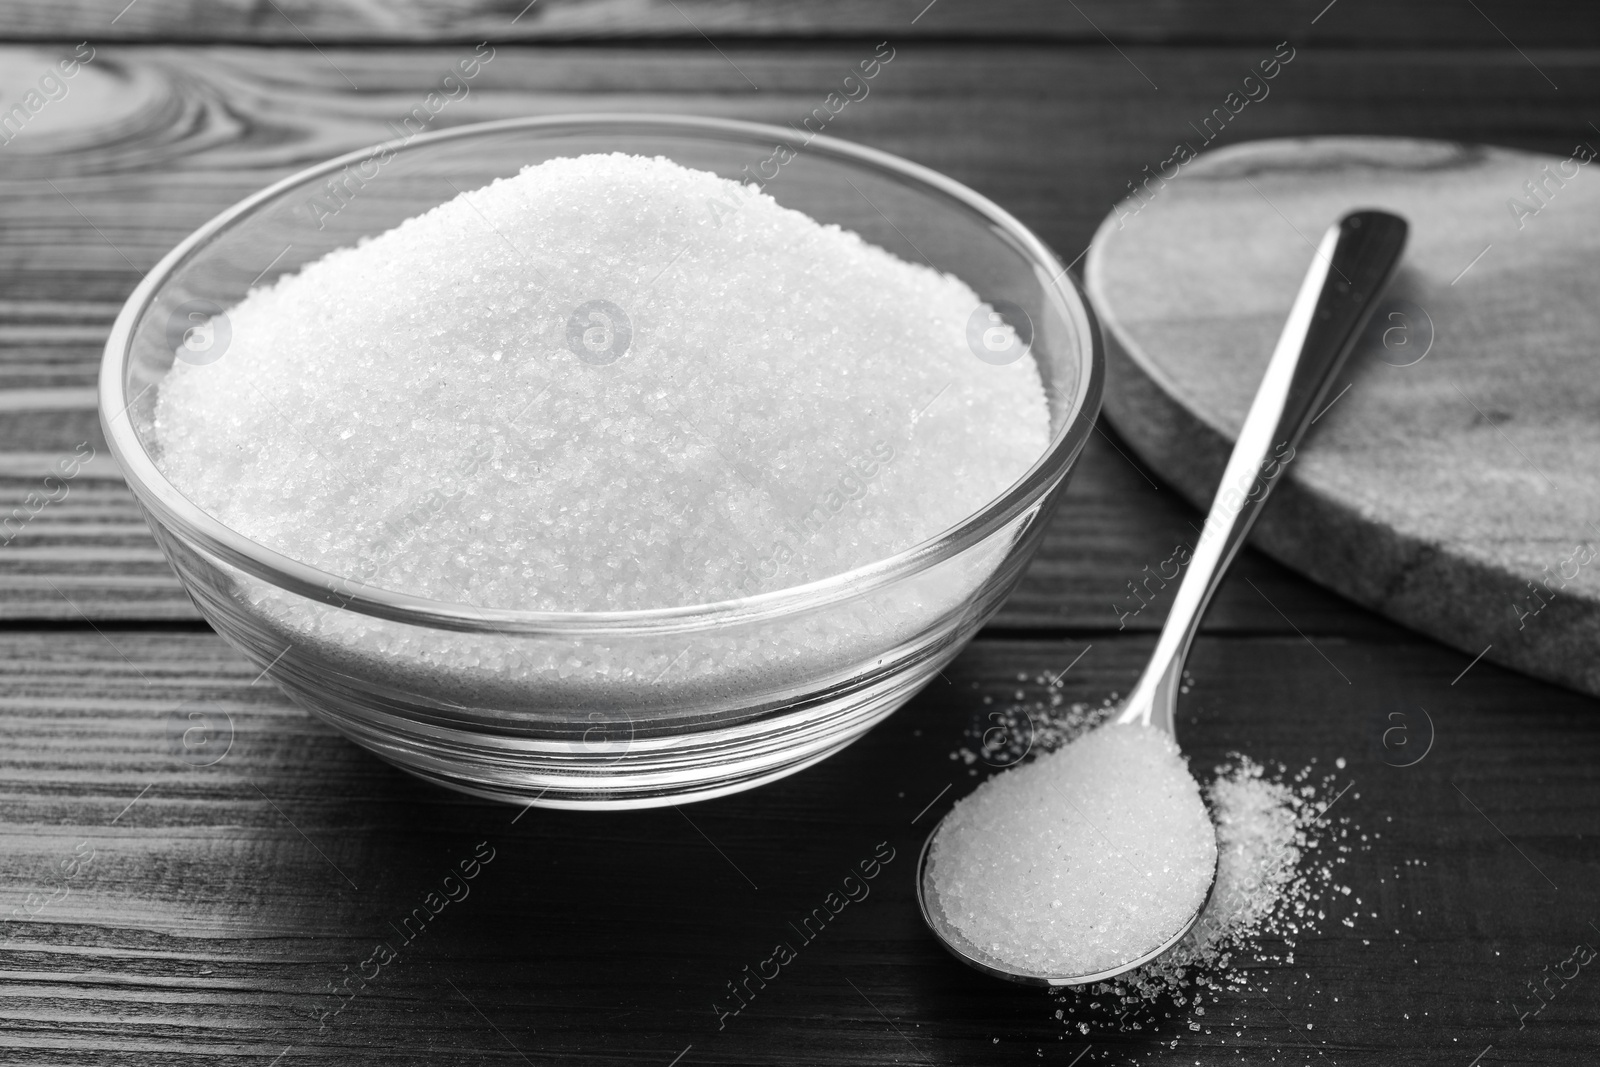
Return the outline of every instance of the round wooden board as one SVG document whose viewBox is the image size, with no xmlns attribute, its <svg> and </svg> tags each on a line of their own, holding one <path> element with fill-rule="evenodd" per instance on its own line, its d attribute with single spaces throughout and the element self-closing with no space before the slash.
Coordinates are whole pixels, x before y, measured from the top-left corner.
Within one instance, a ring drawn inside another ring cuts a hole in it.
<svg viewBox="0 0 1600 1067">
<path fill-rule="evenodd" d="M 1321 233 L 1346 210 L 1375 206 L 1402 214 L 1413 227 L 1400 271 L 1333 392 L 1349 386 L 1315 422 L 1251 537 L 1261 550 L 1341 594 L 1470 654 L 1600 695 L 1600 177 L 1595 164 L 1487 147 L 1387 138 L 1307 138 L 1257 142 L 1205 153 L 1147 199 L 1120 204 L 1097 233 L 1085 267 L 1087 289 L 1104 326 L 1108 356 L 1106 414 L 1147 463 L 1199 507 L 1206 507 Z M 1594 155 L 1600 133 L 1573 151 Z"/>
</svg>

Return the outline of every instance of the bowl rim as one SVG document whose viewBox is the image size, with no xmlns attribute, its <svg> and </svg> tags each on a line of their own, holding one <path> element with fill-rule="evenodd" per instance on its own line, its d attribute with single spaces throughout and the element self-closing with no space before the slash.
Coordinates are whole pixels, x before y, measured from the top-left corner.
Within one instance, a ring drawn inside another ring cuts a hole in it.
<svg viewBox="0 0 1600 1067">
<path fill-rule="evenodd" d="M 772 125 L 731 119 L 671 114 L 618 112 L 559 114 L 474 123 L 366 146 L 288 175 L 230 206 L 190 234 L 150 269 L 123 304 L 105 344 L 98 386 L 99 420 L 108 445 L 148 518 L 197 548 L 272 585 L 330 605 L 397 622 L 456 631 L 554 635 L 668 633 L 755 622 L 861 595 L 953 558 L 1015 520 L 1065 477 L 1093 429 L 1103 387 L 1104 355 L 1099 323 L 1078 281 L 1040 238 L 999 205 L 951 178 L 893 154 L 826 135 L 812 135 L 802 149 L 875 169 L 890 177 L 932 188 L 982 216 L 1040 270 L 1050 273 L 1044 291 L 1062 303 L 1085 361 L 1073 395 L 1055 397 L 1068 405 L 1062 426 L 1032 466 L 1003 492 L 967 518 L 894 555 L 814 581 L 718 602 L 606 612 L 544 611 L 487 607 L 422 597 L 364 584 L 320 569 L 251 540 L 196 505 L 162 474 L 135 431 L 127 411 L 153 384 L 127 398 L 124 371 L 131 356 L 134 328 L 172 274 L 217 236 L 281 194 L 386 151 L 401 152 L 417 146 L 524 130 L 596 130 L 633 128 L 792 145 L 796 131 Z"/>
</svg>

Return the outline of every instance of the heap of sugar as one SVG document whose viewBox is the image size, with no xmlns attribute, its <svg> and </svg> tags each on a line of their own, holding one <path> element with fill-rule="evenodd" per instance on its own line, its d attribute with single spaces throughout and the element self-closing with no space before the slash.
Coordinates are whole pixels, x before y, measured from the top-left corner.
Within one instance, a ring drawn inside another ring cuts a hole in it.
<svg viewBox="0 0 1600 1067">
<path fill-rule="evenodd" d="M 1154 728 L 1106 724 L 1084 734 L 1061 749 L 990 778 L 954 807 L 940 826 L 930 849 L 928 878 L 946 922 L 970 944 L 1011 969 L 1039 975 L 1086 975 L 1113 968 L 1153 951 L 1185 927 L 1205 903 L 1218 859 L 1215 835 L 1200 793 L 1172 737 Z"/>
<path fill-rule="evenodd" d="M 1335 775 L 1316 776 L 1314 764 L 1293 772 L 1281 763 L 1273 771 L 1236 752 L 1217 768 L 1203 792 L 1215 828 L 1217 855 L 1215 884 L 1197 922 L 1172 949 L 1134 971 L 1087 988 L 1075 987 L 1058 992 L 1056 1015 L 1078 1036 L 1092 1035 L 1096 1028 L 1166 1032 L 1179 1008 L 1179 1034 L 1211 1033 L 1214 1025 L 1231 1032 L 1238 1027 L 1239 993 L 1253 991 L 1273 998 L 1282 994 L 1273 977 L 1295 961 L 1296 942 L 1334 920 L 1353 928 L 1358 917 L 1377 918 L 1350 887 L 1335 885 L 1335 871 L 1357 845 L 1348 844 L 1353 830 L 1363 843 L 1382 834 L 1361 834 L 1348 817 L 1330 817 L 1327 810 L 1344 794 Z M 1106 721 L 1118 709 L 1115 694 L 1097 703 L 1067 701 L 1063 673 L 1019 674 L 998 693 L 984 694 L 967 731 L 971 743 L 949 753 L 976 773 L 980 767 L 1003 768 L 1053 752 Z M 1217 1017 L 1219 1001 L 1235 1013 L 1233 1020 Z M 1210 1014 L 1202 1003 L 1209 997 L 1213 1005 Z"/>
<path fill-rule="evenodd" d="M 737 183 L 664 160 L 614 154 L 554 159 L 470 192 L 253 291 L 226 312 L 227 350 L 205 365 L 179 359 L 161 385 L 153 422 L 161 471 L 195 503 L 256 542 L 338 576 L 433 599 L 523 610 L 624 610 L 713 602 L 813 581 L 890 556 L 959 523 L 1013 484 L 1046 450 L 1050 429 L 1044 392 L 1032 355 L 998 367 L 967 347 L 967 322 L 984 304 L 962 280 L 899 257 Z"/>
</svg>

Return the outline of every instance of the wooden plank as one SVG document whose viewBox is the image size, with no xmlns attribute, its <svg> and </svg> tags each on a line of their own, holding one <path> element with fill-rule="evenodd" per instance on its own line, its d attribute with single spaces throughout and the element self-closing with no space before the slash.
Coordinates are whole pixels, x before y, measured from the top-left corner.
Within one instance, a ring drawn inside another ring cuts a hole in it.
<svg viewBox="0 0 1600 1067">
<path fill-rule="evenodd" d="M 1492 1043 L 1499 1063 L 1584 1064 L 1592 1061 L 1594 977 L 1585 972 L 1522 1030 L 1511 1005 L 1579 942 L 1596 943 L 1594 874 L 1600 860 L 1600 720 L 1596 702 L 1480 663 L 1451 685 L 1468 660 L 1421 639 L 1202 637 L 1179 731 L 1201 774 L 1232 752 L 1332 775 L 1345 835 L 1325 847 L 1344 858 L 1316 929 L 1298 938 L 1293 963 L 1255 966 L 1248 990 L 1208 994 L 1205 1014 L 1163 1003 L 1124 1033 L 1078 1007 L 987 979 L 944 956 L 917 919 L 910 872 L 923 832 L 988 770 L 951 757 L 990 726 L 988 710 L 1048 695 L 1041 681 L 1082 651 L 1083 641 L 979 641 L 912 704 L 844 753 L 762 791 L 684 809 L 612 814 L 518 811 L 452 796 L 386 768 L 252 680 L 256 671 L 208 633 L 0 633 L 0 915 L 35 897 L 36 915 L 6 923 L 0 946 L 0 1045 L 7 1063 L 267 1063 L 520 1062 L 705 1064 L 1034 1063 L 1068 1061 L 1092 1044 L 1094 1062 L 1144 1061 L 1158 1053 L 1208 1065 L 1298 1057 L 1459 1067 Z M 721 1030 L 710 1003 L 882 841 L 896 854 L 863 901 L 851 907 Z M 345 1003 L 330 990 L 373 952 L 483 841 L 495 855 L 458 899 Z M 1067 700 L 1095 701 L 1130 683 L 1151 646 L 1151 636 L 1100 636 L 1057 691 Z M 231 722 L 231 748 L 209 767 L 175 758 L 170 717 L 191 699 L 212 701 Z M 1405 769 L 1381 746 L 1387 711 L 1404 709 L 1422 740 L 1419 705 L 1433 716 L 1432 751 Z M 64 875 L 73 853 L 93 858 Z"/>
<path fill-rule="evenodd" d="M 294 169 L 379 139 L 468 50 L 107 47 L 73 77 L 71 95 L 41 111 L 0 155 L 0 519 L 26 504 L 52 462 L 84 443 L 104 453 L 89 400 L 102 339 L 119 304 L 144 269 L 209 215 Z M 899 152 L 967 182 L 1009 208 L 1072 260 L 1141 166 L 1160 160 L 1260 56 L 1252 49 L 1153 52 L 1136 60 L 1163 88 L 1151 93 L 1142 73 L 1115 53 L 1020 47 L 985 52 L 931 43 L 899 50 L 868 98 L 841 113 L 830 132 Z M 1540 65 L 1564 85 L 1558 95 L 1515 53 L 1305 52 L 1275 78 L 1273 96 L 1244 112 L 1221 140 L 1330 128 L 1371 132 L 1424 128 L 1441 136 L 1510 139 L 1533 147 L 1560 148 L 1600 94 L 1595 54 L 1567 52 Z M 472 93 L 438 114 L 436 127 L 524 114 L 585 110 L 669 110 L 788 122 L 806 115 L 863 53 L 861 47 L 829 44 L 792 51 L 700 45 L 655 49 L 501 48 L 482 70 Z M 192 611 L 156 556 L 124 489 L 86 476 L 65 500 L 42 511 L 0 555 L 0 618 L 180 618 Z M 1001 621 L 1009 627 L 1100 628 L 1118 619 L 1112 603 L 1128 596 L 1126 583 L 1167 558 L 1190 519 L 1178 503 L 1123 511 L 1122 496 L 1166 498 L 1098 438 L 1040 558 Z M 1257 582 L 1266 599 L 1249 590 L 1217 607 L 1214 625 L 1287 633 L 1279 607 L 1301 627 L 1340 627 L 1338 602 Z M 49 48 L 0 48 L 0 69 L 36 78 L 57 55 Z M 1127 625 L 1156 626 L 1159 600 Z M 1443 80 L 1458 88 L 1449 97 L 1426 91 Z M 1273 583 L 1271 568 L 1250 572 Z"/>
<path fill-rule="evenodd" d="M 1521 46 L 1593 46 L 1600 38 L 1586 6 L 1569 0 L 1542 0 L 1536 3 L 1483 2 L 1478 10 L 1446 0 L 1430 0 L 1398 6 L 1375 0 L 1295 0 L 1201 0 L 1177 5 L 1156 0 L 1085 0 L 1077 5 L 1038 0 L 987 0 L 982 4 L 913 0 L 804 0 L 800 2 L 701 0 L 422 0 L 380 5 L 357 0 L 282 0 L 266 5 L 237 0 L 59 0 L 49 5 L 7 0 L 0 4 L 0 32 L 8 39 L 172 40 L 302 43 L 514 40 L 667 39 L 730 38 L 951 37 L 980 40 L 1052 40 L 1105 46 L 1109 38 L 1119 44 L 1272 42 L 1280 39 L 1365 46 L 1508 46 L 1502 30 Z"/>
</svg>

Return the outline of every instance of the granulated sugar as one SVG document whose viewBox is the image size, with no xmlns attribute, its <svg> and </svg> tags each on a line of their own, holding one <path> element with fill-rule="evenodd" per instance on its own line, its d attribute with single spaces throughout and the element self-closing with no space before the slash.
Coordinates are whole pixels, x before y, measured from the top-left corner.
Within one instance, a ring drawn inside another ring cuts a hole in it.
<svg viewBox="0 0 1600 1067">
<path fill-rule="evenodd" d="M 1102 1028 L 1179 1034 L 1162 1042 L 1165 1048 L 1176 1048 L 1184 1035 L 1208 1037 L 1208 1045 L 1241 1040 L 1241 1054 L 1252 1062 L 1263 1052 L 1262 1026 L 1275 1042 L 1283 1019 L 1277 1011 L 1268 1011 L 1252 1030 L 1248 1009 L 1264 997 L 1272 1004 L 1283 1000 L 1285 980 L 1298 987 L 1301 974 L 1284 972 L 1294 965 L 1296 942 L 1330 919 L 1336 903 L 1350 912 L 1338 921 L 1352 928 L 1363 902 L 1348 886 L 1334 885 L 1334 870 L 1354 847 L 1348 844 L 1349 818 L 1330 820 L 1325 812 L 1339 796 L 1327 778 L 1313 786 L 1309 767 L 1291 776 L 1281 765 L 1275 774 L 1237 754 L 1230 765 L 1219 768 L 1206 791 L 1217 833 L 1218 855 L 1217 885 L 1199 922 L 1173 950 L 1133 972 L 1083 990 L 1058 995 L 1060 1017 L 1079 1038 Z M 1314 1048 L 1327 1042 L 1319 1033 L 1306 1033 L 1299 1045 Z"/>
<path fill-rule="evenodd" d="M 1279 1000 L 1272 976 L 1294 964 L 1297 941 L 1331 921 L 1352 929 L 1360 918 L 1378 917 L 1348 885 L 1335 884 L 1335 873 L 1349 853 L 1382 835 L 1357 831 L 1348 816 L 1331 817 L 1328 809 L 1345 794 L 1334 775 L 1318 776 L 1313 765 L 1293 772 L 1283 764 L 1271 769 L 1236 753 L 1215 770 L 1204 792 L 1217 843 L 1216 884 L 1198 922 L 1173 949 L 1141 968 L 1110 981 L 1053 994 L 1059 1006 L 1055 1013 L 1078 1039 L 1104 1029 L 1204 1034 L 1227 1041 L 1213 1026 L 1243 1033 L 1245 1008 L 1236 999 L 1241 992 L 1269 993 Z M 1114 711 L 1114 698 L 1093 705 L 1064 699 L 1060 678 L 1020 676 L 1011 700 L 988 695 L 970 733 L 978 744 L 950 753 L 973 768 L 1011 765 L 1028 757 L 1040 762 L 1048 753 L 1085 736 Z M 1270 1012 L 1262 1024 L 1276 1031 L 1283 1020 Z M 1259 1050 L 1259 1039 L 1246 1037 L 1246 1048 Z M 1229 1018 L 1217 1008 L 1228 997 Z M 1307 1042 L 1321 1044 L 1321 1035 L 1307 1035 Z M 1163 1043 L 1175 1047 L 1179 1036 Z"/>
<path fill-rule="evenodd" d="M 712 602 L 817 580 L 895 554 L 963 520 L 1015 482 L 1044 451 L 1050 434 L 1044 391 L 1032 355 L 999 367 L 974 357 L 964 332 L 980 298 L 960 279 L 905 260 L 733 182 L 667 161 L 615 154 L 551 160 L 462 195 L 357 246 L 336 251 L 250 294 L 226 312 L 232 340 L 223 358 L 204 366 L 178 361 L 161 386 L 154 424 L 162 472 L 199 506 L 258 543 L 336 575 L 438 600 L 530 610 L 626 610 Z M 740 210 L 714 214 L 705 205 L 733 200 Z"/>
<path fill-rule="evenodd" d="M 1289 784 L 1266 777 L 1263 767 L 1239 755 L 1234 765 L 1219 770 L 1205 791 L 1216 830 L 1218 857 L 1216 884 L 1206 910 L 1189 934 L 1169 953 L 1124 979 L 1123 984 L 1147 995 L 1180 987 L 1188 970 L 1228 964 L 1229 953 L 1242 947 L 1248 938 L 1264 933 L 1276 935 L 1292 933 L 1293 920 L 1304 914 L 1311 874 L 1300 869 L 1302 855 L 1315 847 L 1316 807 L 1311 803 L 1316 791 L 1299 792 Z"/>
<path fill-rule="evenodd" d="M 970 944 L 1014 969 L 1041 975 L 1081 975 L 1109 969 L 1156 949 L 1189 921 L 1205 901 L 1217 858 L 1215 838 L 1197 787 L 1170 735 L 1150 727 L 1105 725 L 1088 732 L 1061 749 L 988 780 L 955 807 L 941 825 L 930 852 L 929 875 L 945 918 Z"/>
</svg>

